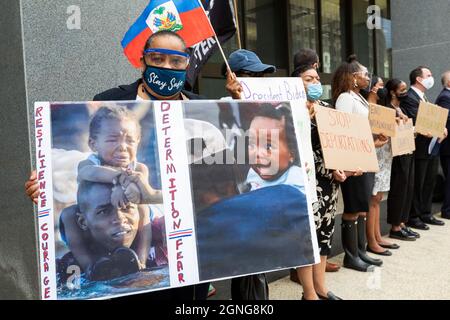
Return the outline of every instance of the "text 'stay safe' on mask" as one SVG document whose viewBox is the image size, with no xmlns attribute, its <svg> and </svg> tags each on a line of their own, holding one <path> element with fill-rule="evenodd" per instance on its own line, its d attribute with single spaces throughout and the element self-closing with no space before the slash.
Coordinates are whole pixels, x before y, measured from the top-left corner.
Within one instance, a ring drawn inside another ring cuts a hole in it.
<svg viewBox="0 0 450 320">
<path fill-rule="evenodd" d="M 143 79 L 148 87 L 156 94 L 165 97 L 169 97 L 173 96 L 178 93 L 183 89 L 186 78 L 186 70 L 177 70 L 158 67 L 152 66 L 147 66 L 145 70 L 143 75 Z"/>
</svg>

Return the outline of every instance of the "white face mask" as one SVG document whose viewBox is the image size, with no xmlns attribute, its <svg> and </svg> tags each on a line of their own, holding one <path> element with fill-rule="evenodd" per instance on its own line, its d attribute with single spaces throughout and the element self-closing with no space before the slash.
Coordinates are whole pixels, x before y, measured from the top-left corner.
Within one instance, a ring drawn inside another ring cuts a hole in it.
<svg viewBox="0 0 450 320">
<path fill-rule="evenodd" d="M 433 77 L 429 77 L 427 78 L 422 81 L 422 85 L 428 90 L 430 90 L 434 85 L 434 79 Z"/>
</svg>

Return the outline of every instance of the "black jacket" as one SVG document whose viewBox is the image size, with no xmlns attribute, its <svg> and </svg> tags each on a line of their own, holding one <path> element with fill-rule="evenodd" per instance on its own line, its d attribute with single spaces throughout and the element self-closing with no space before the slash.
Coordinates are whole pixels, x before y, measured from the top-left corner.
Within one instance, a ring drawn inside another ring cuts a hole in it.
<svg viewBox="0 0 450 320">
<path fill-rule="evenodd" d="M 137 92 L 139 86 L 143 79 L 140 79 L 135 82 L 131 84 L 127 85 L 122 85 L 116 88 L 110 89 L 96 95 L 93 99 L 93 101 L 115 101 L 136 100 Z M 202 100 L 206 99 L 205 97 L 183 90 L 183 94 L 191 100 Z"/>
<path fill-rule="evenodd" d="M 450 110 L 450 90 L 444 88 L 440 94 L 439 95 L 435 103 L 436 104 L 442 107 Z M 441 146 L 441 155 L 445 156 L 450 157 L 450 143 L 449 138 L 448 138 L 443 141 L 443 142 Z M 447 119 L 447 123 L 446 126 L 448 131 L 450 131 L 450 111 Z"/>
<path fill-rule="evenodd" d="M 403 113 L 413 120 L 415 126 L 419 105 L 421 100 L 418 94 L 411 88 L 408 91 L 407 97 L 401 100 L 400 107 Z M 431 141 L 431 138 L 428 138 L 422 135 L 418 134 L 415 140 L 416 145 L 415 158 L 420 159 L 429 159 L 430 157 L 428 150 L 429 145 Z"/>
</svg>

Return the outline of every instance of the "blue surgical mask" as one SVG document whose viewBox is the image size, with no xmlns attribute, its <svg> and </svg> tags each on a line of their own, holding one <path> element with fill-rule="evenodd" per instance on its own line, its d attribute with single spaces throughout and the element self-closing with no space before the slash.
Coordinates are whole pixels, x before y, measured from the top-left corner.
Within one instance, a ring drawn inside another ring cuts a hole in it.
<svg viewBox="0 0 450 320">
<path fill-rule="evenodd" d="M 321 97 L 323 93 L 323 89 L 321 83 L 316 83 L 318 84 L 309 84 L 307 87 L 307 96 L 308 100 L 312 101 L 316 101 L 317 100 Z"/>
<path fill-rule="evenodd" d="M 143 79 L 148 87 L 155 93 L 160 96 L 165 97 L 170 97 L 175 95 L 183 89 L 186 78 L 186 70 L 178 70 L 156 67 L 147 65 L 147 66 L 143 74 Z"/>
</svg>

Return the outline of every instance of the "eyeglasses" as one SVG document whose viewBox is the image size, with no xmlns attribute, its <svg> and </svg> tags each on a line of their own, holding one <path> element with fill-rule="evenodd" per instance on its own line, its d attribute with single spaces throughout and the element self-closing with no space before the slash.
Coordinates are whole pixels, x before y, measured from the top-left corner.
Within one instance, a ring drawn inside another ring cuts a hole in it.
<svg viewBox="0 0 450 320">
<path fill-rule="evenodd" d="M 355 74 L 361 74 L 363 76 L 370 78 L 372 77 L 372 73 L 370 73 L 367 71 L 360 71 L 352 73 Z"/>
<path fill-rule="evenodd" d="M 171 68 L 176 69 L 185 69 L 189 63 L 189 58 L 191 57 L 187 53 L 174 50 L 165 49 L 161 48 L 149 48 L 144 51 L 144 58 L 148 61 L 150 65 L 158 67 L 163 67 L 167 64 L 169 64 Z"/>
</svg>

